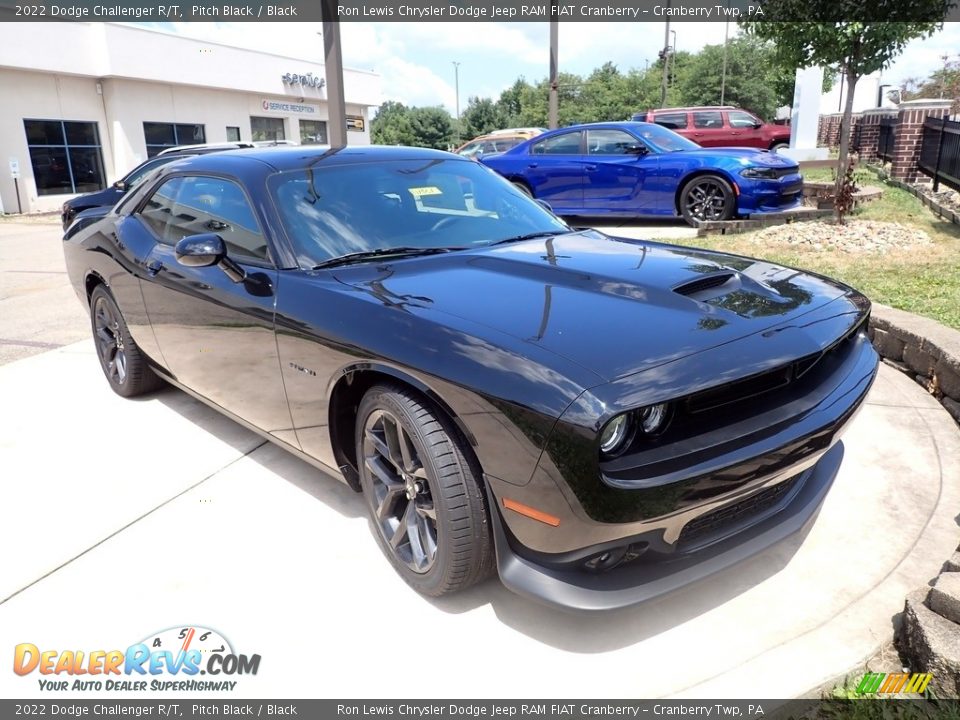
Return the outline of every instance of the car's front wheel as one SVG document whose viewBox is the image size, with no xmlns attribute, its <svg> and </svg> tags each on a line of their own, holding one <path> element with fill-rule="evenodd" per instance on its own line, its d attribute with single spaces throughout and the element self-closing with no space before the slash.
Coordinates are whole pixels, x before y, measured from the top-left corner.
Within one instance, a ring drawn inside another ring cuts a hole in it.
<svg viewBox="0 0 960 720">
<path fill-rule="evenodd" d="M 356 447 L 362 487 L 379 544 L 399 574 L 417 591 L 429 596 L 438 596 L 464 589 L 486 577 L 493 568 L 493 550 L 485 497 L 478 470 L 467 447 L 450 423 L 416 394 L 402 387 L 391 385 L 376 385 L 366 393 L 359 407 L 356 428 Z"/>
<path fill-rule="evenodd" d="M 730 219 L 734 215 L 735 209 L 735 195 L 729 183 L 721 177 L 714 175 L 702 175 L 692 179 L 684 186 L 680 196 L 680 210 L 683 217 L 691 226 L 696 226 L 697 221 L 717 221 Z"/>
<path fill-rule="evenodd" d="M 117 304 L 109 292 L 103 285 L 98 285 L 91 294 L 91 324 L 98 357 L 103 371 L 110 386 L 117 394 L 129 398 L 149 392 L 162 386 L 163 382 L 151 369 L 142 352 L 132 337 Z"/>
</svg>

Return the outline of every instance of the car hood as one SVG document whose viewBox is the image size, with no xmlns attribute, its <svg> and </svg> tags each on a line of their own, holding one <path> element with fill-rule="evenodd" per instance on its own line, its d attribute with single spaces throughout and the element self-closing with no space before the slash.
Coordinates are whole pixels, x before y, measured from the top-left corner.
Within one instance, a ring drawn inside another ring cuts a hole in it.
<svg viewBox="0 0 960 720">
<path fill-rule="evenodd" d="M 744 165 L 780 168 L 798 168 L 798 162 L 783 155 L 763 150 L 739 147 L 711 147 L 680 151 L 684 156 L 701 158 L 709 160 L 721 157 L 739 161 Z"/>
<path fill-rule="evenodd" d="M 515 351 L 523 353 L 522 344 L 533 344 L 581 365 L 607 381 L 638 372 L 762 331 L 814 310 L 848 292 L 850 288 L 826 279 L 766 262 L 711 252 L 609 237 L 593 230 L 469 251 L 338 268 L 337 279 L 405 312 L 415 309 L 437 322 L 457 327 L 457 318 L 497 331 L 497 337 L 510 336 Z"/>
</svg>

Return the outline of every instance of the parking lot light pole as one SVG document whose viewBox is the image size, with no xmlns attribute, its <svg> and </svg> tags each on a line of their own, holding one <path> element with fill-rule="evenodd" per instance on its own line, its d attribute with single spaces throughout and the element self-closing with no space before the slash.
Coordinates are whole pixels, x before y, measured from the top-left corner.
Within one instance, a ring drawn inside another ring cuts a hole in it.
<svg viewBox="0 0 960 720">
<path fill-rule="evenodd" d="M 729 21 L 725 21 L 725 31 L 723 51 L 722 71 L 721 80 L 721 88 L 720 105 L 723 106 L 725 98 L 725 88 L 727 65 L 728 44 L 729 28 Z"/>
<path fill-rule="evenodd" d="M 556 15 L 552 14 L 550 22 L 550 47 L 549 70 L 549 94 L 548 117 L 548 125 L 550 129 L 558 128 L 558 20 Z M 552 11 L 556 9 L 556 5 L 551 6 Z"/>
<path fill-rule="evenodd" d="M 660 107 L 665 107 L 666 103 L 669 73 L 669 53 L 670 31 L 670 22 L 668 19 L 665 24 L 664 48 L 663 53 L 663 64 L 661 90 Z M 668 8 L 671 6 L 668 1 Z"/>
<path fill-rule="evenodd" d="M 325 58 L 325 70 L 328 108 L 328 141 L 331 147 L 343 147 L 347 145 L 345 101 L 343 82 L 343 71 L 339 21 L 337 16 L 335 0 L 321 0 L 321 12 Z"/>
<path fill-rule="evenodd" d="M 457 61 L 452 61 L 455 72 L 455 100 L 456 122 L 455 133 L 457 146 L 459 146 L 461 138 L 460 123 L 459 86 L 459 66 L 461 63 Z"/>
</svg>

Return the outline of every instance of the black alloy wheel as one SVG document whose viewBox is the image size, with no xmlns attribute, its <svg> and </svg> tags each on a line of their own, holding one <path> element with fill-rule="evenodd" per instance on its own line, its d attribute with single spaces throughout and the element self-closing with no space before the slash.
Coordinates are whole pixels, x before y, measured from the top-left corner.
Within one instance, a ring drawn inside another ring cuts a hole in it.
<svg viewBox="0 0 960 720">
<path fill-rule="evenodd" d="M 705 175 L 693 179 L 685 185 L 680 197 L 681 212 L 684 218 L 690 225 L 695 225 L 695 221 L 717 221 L 730 219 L 734 212 L 734 195 L 729 183 L 720 177 L 712 175 Z"/>
<path fill-rule="evenodd" d="M 425 400 L 404 387 L 378 384 L 367 392 L 359 408 L 356 439 L 361 482 L 376 536 L 384 552 L 401 576 L 418 591 L 431 596 L 437 596 L 462 589 L 486 577 L 492 568 L 492 548 L 485 496 L 467 448 L 445 417 L 431 408 Z"/>
<path fill-rule="evenodd" d="M 102 369 L 111 388 L 118 394 L 124 397 L 133 397 L 156 389 L 164 383 L 152 370 L 142 352 L 130 334 L 122 315 L 113 298 L 103 285 L 98 285 L 91 294 L 91 325 L 97 353 Z"/>
</svg>

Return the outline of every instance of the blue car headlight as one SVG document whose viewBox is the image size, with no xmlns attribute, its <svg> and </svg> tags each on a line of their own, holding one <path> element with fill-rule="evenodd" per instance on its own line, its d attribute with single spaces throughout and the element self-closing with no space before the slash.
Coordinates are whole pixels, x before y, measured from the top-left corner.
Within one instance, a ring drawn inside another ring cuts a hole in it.
<svg viewBox="0 0 960 720">
<path fill-rule="evenodd" d="M 778 178 L 778 174 L 776 170 L 772 168 L 760 167 L 749 167 L 740 171 L 740 175 L 746 178 L 755 179 L 761 179 L 774 180 Z"/>
</svg>

